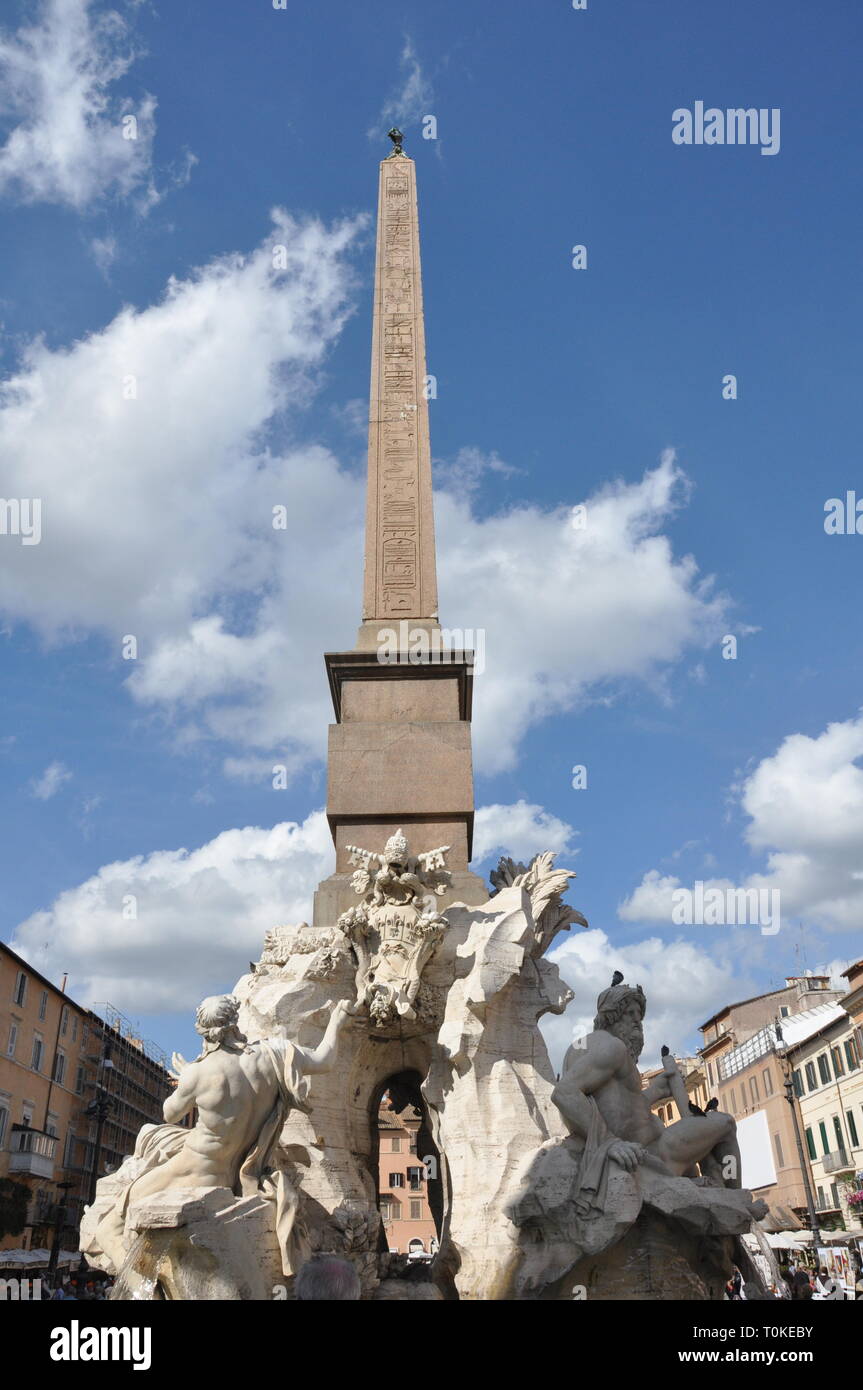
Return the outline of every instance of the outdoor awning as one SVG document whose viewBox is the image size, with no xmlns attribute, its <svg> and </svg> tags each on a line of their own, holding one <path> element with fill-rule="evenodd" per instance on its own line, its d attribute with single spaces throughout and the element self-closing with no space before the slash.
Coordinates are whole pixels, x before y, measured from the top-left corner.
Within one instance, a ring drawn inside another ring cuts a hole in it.
<svg viewBox="0 0 863 1390">
<path fill-rule="evenodd" d="M 21 1269 L 47 1267 L 50 1261 L 50 1251 L 44 1248 L 38 1248 L 29 1250 L 15 1249 L 0 1251 L 0 1269 Z M 61 1251 L 58 1258 L 58 1266 L 64 1266 L 78 1265 L 81 1257 L 79 1252 Z"/>
<path fill-rule="evenodd" d="M 811 1231 L 801 1229 L 793 1231 L 765 1232 L 767 1240 L 772 1248 L 778 1250 L 786 1250 L 811 1246 L 812 1242 L 812 1235 Z"/>
</svg>

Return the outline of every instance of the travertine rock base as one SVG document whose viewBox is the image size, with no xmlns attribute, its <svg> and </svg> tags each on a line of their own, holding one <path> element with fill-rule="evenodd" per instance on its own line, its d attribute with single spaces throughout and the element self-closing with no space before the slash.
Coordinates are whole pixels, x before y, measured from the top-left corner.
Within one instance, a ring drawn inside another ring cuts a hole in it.
<svg viewBox="0 0 863 1390">
<path fill-rule="evenodd" d="M 584 1298 L 586 1302 L 622 1300 L 629 1301 L 722 1300 L 724 1283 L 732 1274 L 732 1239 L 728 1237 L 698 1237 L 682 1231 L 680 1226 L 646 1209 L 634 1227 L 614 1246 L 600 1254 L 583 1258 L 559 1286 L 543 1295 L 543 1299 Z"/>
</svg>

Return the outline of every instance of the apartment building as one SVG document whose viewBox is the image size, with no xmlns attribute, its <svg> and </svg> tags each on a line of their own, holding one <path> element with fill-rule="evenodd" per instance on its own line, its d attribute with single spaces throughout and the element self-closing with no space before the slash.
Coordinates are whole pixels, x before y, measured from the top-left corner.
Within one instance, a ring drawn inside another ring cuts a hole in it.
<svg viewBox="0 0 863 1390">
<path fill-rule="evenodd" d="M 396 1112 L 385 1095 L 379 1110 L 378 1125 L 379 1206 L 389 1251 L 421 1258 L 435 1253 L 438 1247 L 438 1237 L 428 1198 L 428 1173 L 416 1148 L 421 1122 L 420 1112 L 410 1104 Z"/>
<path fill-rule="evenodd" d="M 690 1102 L 704 1110 L 710 1097 L 705 1069 L 700 1059 L 696 1057 L 677 1058 L 678 1070 L 684 1079 Z M 651 1109 L 662 1121 L 666 1126 L 681 1118 L 677 1105 L 673 1100 L 667 1099 L 653 1103 Z M 645 1089 L 661 1074 L 662 1068 L 658 1067 L 642 1073 L 642 1081 Z"/>
<path fill-rule="evenodd" d="M 841 1229 L 863 1235 L 863 1201 L 857 1196 L 863 1189 L 863 1030 L 848 1011 L 847 999 L 852 1006 L 863 1007 L 854 993 L 863 995 L 863 962 L 859 962 L 845 974 L 853 979 L 858 973 L 857 989 L 838 1000 L 836 1017 L 826 1018 L 820 1028 L 798 1043 L 786 1042 L 794 1089 L 798 1101 L 815 1195 L 816 1212 L 822 1229 Z"/>
<path fill-rule="evenodd" d="M 0 1236 L 0 1248 L 50 1248 L 58 1221 L 64 1229 L 64 1245 L 74 1244 L 83 1204 L 88 1201 L 100 1121 L 98 1175 L 113 1169 L 133 1150 L 137 1131 L 144 1122 L 162 1122 L 162 1104 L 174 1084 L 159 1050 L 139 1039 L 133 1026 L 108 1004 L 100 1015 L 76 1003 L 57 985 L 0 942 L 0 1176 L 28 1190 L 25 1229 Z"/>
<path fill-rule="evenodd" d="M 777 1229 L 793 1229 L 809 1223 L 804 1170 L 809 1161 L 805 1153 L 801 1163 L 793 1115 L 785 1087 L 793 1069 L 787 1059 L 787 1050 L 802 1044 L 843 1016 L 839 991 L 831 989 L 829 976 L 806 975 L 786 978 L 786 986 L 725 1007 L 700 1026 L 704 1041 L 700 1053 L 711 1095 L 718 1095 L 720 1108 L 736 1116 L 741 1154 L 743 1183 L 766 1201 L 772 1210 L 766 1224 Z M 783 1037 L 776 1036 L 777 1020 Z"/>
</svg>

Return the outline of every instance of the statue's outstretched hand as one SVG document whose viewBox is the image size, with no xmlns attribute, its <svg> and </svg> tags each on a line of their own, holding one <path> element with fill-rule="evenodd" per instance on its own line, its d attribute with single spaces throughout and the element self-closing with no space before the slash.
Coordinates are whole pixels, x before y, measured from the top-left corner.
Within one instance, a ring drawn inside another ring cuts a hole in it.
<svg viewBox="0 0 863 1390">
<path fill-rule="evenodd" d="M 609 1147 L 608 1156 L 628 1172 L 634 1171 L 645 1155 L 645 1150 L 642 1145 L 623 1140 L 615 1140 Z"/>
<path fill-rule="evenodd" d="M 676 1060 L 673 1055 L 667 1047 L 663 1046 L 661 1050 L 661 1054 L 663 1071 L 667 1077 L 679 1072 Z"/>
<path fill-rule="evenodd" d="M 169 1074 L 179 1081 L 183 1071 L 189 1064 L 182 1054 L 173 1051 L 171 1061 L 171 1067 L 169 1070 Z"/>
</svg>

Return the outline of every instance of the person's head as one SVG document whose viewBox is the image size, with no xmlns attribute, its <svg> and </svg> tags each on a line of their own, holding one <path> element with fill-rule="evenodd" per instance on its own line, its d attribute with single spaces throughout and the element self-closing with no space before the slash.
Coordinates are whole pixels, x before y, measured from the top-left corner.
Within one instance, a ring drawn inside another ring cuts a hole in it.
<svg viewBox="0 0 863 1390">
<path fill-rule="evenodd" d="M 333 1254 L 319 1254 L 311 1257 L 301 1268 L 296 1278 L 295 1293 L 298 1301 L 359 1301 L 361 1290 L 360 1280 L 353 1263 Z"/>
<path fill-rule="evenodd" d="M 828 1270 L 824 1267 L 822 1267 L 819 1272 L 822 1279 L 829 1277 Z"/>
<path fill-rule="evenodd" d="M 625 1044 L 636 1062 L 644 1046 L 643 1021 L 646 1010 L 646 998 L 640 985 L 633 988 L 623 983 L 617 983 L 602 992 L 597 999 L 597 1012 L 594 1022 L 594 1029 L 609 1032 Z"/>
<path fill-rule="evenodd" d="M 195 1027 L 204 1040 L 202 1058 L 221 1046 L 237 1052 L 246 1045 L 246 1038 L 240 1032 L 238 1027 L 239 1001 L 231 995 L 209 996 L 203 1000 L 197 1009 Z"/>
</svg>

